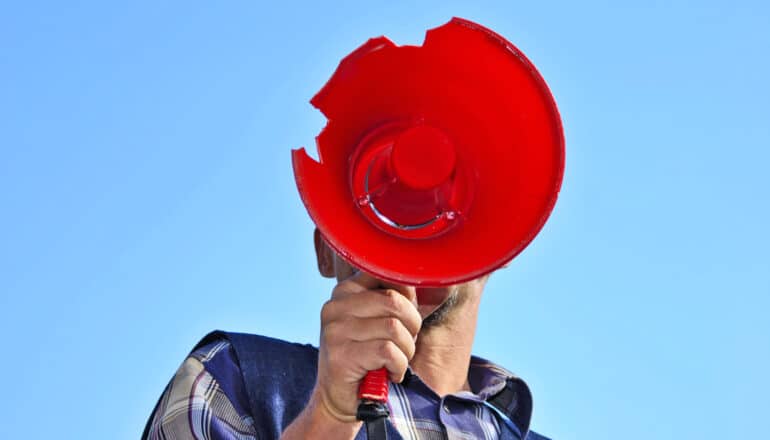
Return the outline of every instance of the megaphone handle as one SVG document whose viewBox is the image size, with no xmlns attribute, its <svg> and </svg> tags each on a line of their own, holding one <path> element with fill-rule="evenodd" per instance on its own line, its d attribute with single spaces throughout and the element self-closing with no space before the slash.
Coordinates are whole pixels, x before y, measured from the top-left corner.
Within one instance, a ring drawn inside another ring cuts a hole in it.
<svg viewBox="0 0 770 440">
<path fill-rule="evenodd" d="M 369 371 L 361 383 L 360 383 L 358 396 L 360 400 L 386 403 L 388 396 L 388 384 L 387 371 L 384 367 L 380 369 Z"/>
<path fill-rule="evenodd" d="M 360 384 L 358 395 L 360 401 L 357 413 L 357 419 L 365 422 L 368 440 L 387 440 L 387 433 L 385 421 L 389 415 L 389 411 L 387 406 L 388 390 L 388 382 L 387 371 L 384 367 L 380 369 L 369 371 Z"/>
</svg>

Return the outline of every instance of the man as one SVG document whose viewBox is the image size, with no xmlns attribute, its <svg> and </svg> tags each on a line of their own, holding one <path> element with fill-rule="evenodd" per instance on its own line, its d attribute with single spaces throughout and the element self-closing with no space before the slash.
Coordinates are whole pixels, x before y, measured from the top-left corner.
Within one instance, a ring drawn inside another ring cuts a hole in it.
<svg viewBox="0 0 770 440">
<path fill-rule="evenodd" d="M 341 439 L 366 438 L 361 422 L 356 420 L 358 385 L 368 371 L 385 367 L 392 382 L 390 386 L 388 431 L 392 438 L 417 439 L 546 439 L 529 430 L 532 402 L 528 388 L 522 381 L 498 366 L 471 355 L 481 296 L 488 276 L 450 287 L 422 289 L 386 283 L 354 268 L 335 253 L 316 229 L 314 239 L 319 272 L 326 277 L 336 277 L 338 283 L 321 312 L 320 345 L 319 349 L 262 337 L 219 333 L 204 339 L 180 367 L 159 401 L 145 431 L 145 437 L 151 439 Z"/>
</svg>

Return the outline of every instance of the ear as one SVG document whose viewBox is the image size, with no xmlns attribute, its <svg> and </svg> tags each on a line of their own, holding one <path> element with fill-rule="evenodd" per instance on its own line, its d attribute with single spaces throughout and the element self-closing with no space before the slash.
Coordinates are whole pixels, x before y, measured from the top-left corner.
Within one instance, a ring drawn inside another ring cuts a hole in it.
<svg viewBox="0 0 770 440">
<path fill-rule="evenodd" d="M 335 264 L 334 266 L 335 256 L 334 251 L 327 245 L 319 230 L 315 227 L 314 234 L 314 242 L 319 273 L 324 277 L 329 278 L 335 277 Z"/>
</svg>

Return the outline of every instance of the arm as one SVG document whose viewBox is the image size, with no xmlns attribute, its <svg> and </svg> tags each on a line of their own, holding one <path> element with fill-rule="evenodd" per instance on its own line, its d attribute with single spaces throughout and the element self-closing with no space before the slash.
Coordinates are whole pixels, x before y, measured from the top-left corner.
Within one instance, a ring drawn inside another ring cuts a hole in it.
<svg viewBox="0 0 770 440">
<path fill-rule="evenodd" d="M 420 329 L 422 320 L 415 304 L 416 300 L 414 289 L 381 289 L 380 281 L 364 273 L 360 272 L 335 286 L 331 299 L 324 305 L 321 315 L 321 334 L 317 381 L 308 405 L 280 436 L 283 440 L 306 439 L 353 439 L 362 426 L 355 416 L 358 403 L 357 393 L 359 384 L 369 370 L 387 368 L 391 382 L 400 382 L 415 351 L 415 339 Z"/>
<path fill-rule="evenodd" d="M 314 391 L 313 396 L 307 406 L 303 411 L 286 429 L 282 434 L 281 440 L 301 440 L 313 438 L 324 439 L 353 439 L 361 428 L 362 422 L 355 420 L 341 420 L 331 413 L 323 403 L 319 401 L 318 393 Z"/>
</svg>

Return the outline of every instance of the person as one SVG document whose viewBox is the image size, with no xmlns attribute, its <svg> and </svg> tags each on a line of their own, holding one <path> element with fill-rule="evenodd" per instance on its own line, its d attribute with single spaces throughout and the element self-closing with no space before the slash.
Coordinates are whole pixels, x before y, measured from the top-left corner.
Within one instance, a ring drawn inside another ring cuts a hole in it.
<svg viewBox="0 0 770 440">
<path fill-rule="evenodd" d="M 471 355 L 482 294 L 489 275 L 455 286 L 422 289 L 384 282 L 350 265 L 330 248 L 316 228 L 314 238 L 318 269 L 322 276 L 337 279 L 338 283 L 321 311 L 320 343 L 318 348 L 257 336 L 217 332 L 204 339 L 185 360 L 162 394 L 145 429 L 143 439 L 364 439 L 367 432 L 356 418 L 358 385 L 368 371 L 386 367 L 390 381 L 388 429 L 389 438 L 418 439 L 548 439 L 529 429 L 533 399 L 525 382 L 498 365 Z"/>
</svg>

